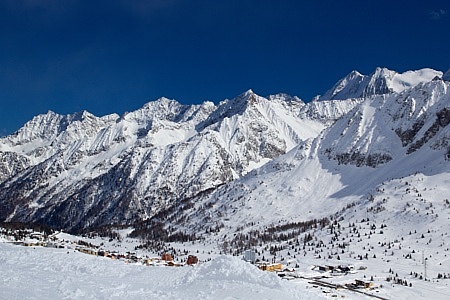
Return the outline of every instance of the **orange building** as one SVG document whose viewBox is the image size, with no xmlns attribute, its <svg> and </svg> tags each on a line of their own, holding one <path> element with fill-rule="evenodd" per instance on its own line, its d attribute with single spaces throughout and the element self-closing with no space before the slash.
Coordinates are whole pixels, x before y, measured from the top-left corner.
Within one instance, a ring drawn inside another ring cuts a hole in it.
<svg viewBox="0 0 450 300">
<path fill-rule="evenodd" d="M 172 255 L 168 253 L 164 253 L 161 257 L 161 260 L 168 262 L 173 260 L 173 259 Z"/>
</svg>

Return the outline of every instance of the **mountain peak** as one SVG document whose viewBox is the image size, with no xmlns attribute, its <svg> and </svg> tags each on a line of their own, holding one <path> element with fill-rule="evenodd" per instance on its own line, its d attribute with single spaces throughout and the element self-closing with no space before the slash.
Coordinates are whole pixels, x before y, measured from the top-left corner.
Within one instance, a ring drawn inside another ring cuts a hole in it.
<svg viewBox="0 0 450 300">
<path fill-rule="evenodd" d="M 384 74 L 392 72 L 396 72 L 388 69 L 389 68 L 381 67 L 377 67 L 374 73 L 375 74 Z"/>
<path fill-rule="evenodd" d="M 180 105 L 180 103 L 178 101 L 164 97 L 161 97 L 156 100 L 147 102 L 148 103 L 144 104 L 142 108 L 145 109 L 153 108 L 157 107 L 173 105 Z"/>
<path fill-rule="evenodd" d="M 341 100 L 351 98 L 357 98 L 362 94 L 363 88 L 363 82 L 367 76 L 360 74 L 358 71 L 354 70 L 340 80 L 329 90 L 322 96 L 318 97 L 317 100 Z M 357 97 L 354 95 L 358 95 Z"/>
<path fill-rule="evenodd" d="M 432 81 L 437 76 L 442 76 L 442 72 L 427 68 L 422 69 L 415 71 L 410 71 L 402 73 L 398 73 L 395 71 L 380 67 L 377 67 L 373 73 L 369 75 L 363 75 L 356 71 L 353 71 L 339 81 L 329 90 L 323 95 L 319 97 L 319 100 L 343 100 L 353 98 L 360 98 L 392 93 L 399 93 L 420 83 Z"/>
<path fill-rule="evenodd" d="M 235 98 L 234 99 L 232 102 L 239 106 L 246 106 L 249 104 L 257 103 L 260 96 L 255 93 L 252 89 L 249 89 Z"/>
<path fill-rule="evenodd" d="M 82 121 L 89 118 L 95 118 L 95 116 L 87 111 L 85 110 L 81 110 L 83 111 L 76 112 L 72 114 L 66 116 L 66 117 L 69 122 Z"/>
<path fill-rule="evenodd" d="M 252 89 L 248 89 L 248 90 L 236 97 L 237 98 L 242 99 L 249 100 L 253 98 L 258 97 L 258 96 Z"/>
<path fill-rule="evenodd" d="M 248 89 L 247 91 L 242 94 L 246 95 L 250 95 L 255 94 L 253 90 L 252 89 Z"/>
<path fill-rule="evenodd" d="M 269 95 L 267 98 L 272 101 L 275 100 L 277 100 L 285 102 L 289 102 L 293 101 L 295 102 L 304 103 L 301 99 L 296 96 L 292 96 L 288 94 L 284 93 L 276 93 L 278 94 Z"/>
<path fill-rule="evenodd" d="M 355 70 L 351 71 L 346 77 L 352 77 L 359 76 L 363 76 L 359 71 Z"/>
</svg>

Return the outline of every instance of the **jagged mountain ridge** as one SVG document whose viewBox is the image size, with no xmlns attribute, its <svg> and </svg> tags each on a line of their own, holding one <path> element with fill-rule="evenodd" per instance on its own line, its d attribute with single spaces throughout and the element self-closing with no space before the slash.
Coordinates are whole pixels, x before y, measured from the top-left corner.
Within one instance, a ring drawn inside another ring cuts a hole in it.
<svg viewBox="0 0 450 300">
<path fill-rule="evenodd" d="M 377 68 L 371 75 L 363 75 L 357 71 L 353 71 L 339 81 L 329 90 L 317 99 L 320 100 L 343 100 L 353 98 L 364 98 L 379 95 L 393 93 L 399 93 L 420 83 L 428 82 L 436 78 L 441 78 L 443 73 L 432 69 L 426 68 L 415 71 L 409 71 L 401 73 L 384 68 Z"/>
<path fill-rule="evenodd" d="M 358 166 L 366 165 L 375 167 L 390 160 L 413 153 L 436 136 L 437 140 L 433 143 L 433 148 L 446 147 L 448 137 L 447 126 L 450 119 L 448 85 L 442 81 L 434 81 L 426 84 L 420 84 L 399 94 L 381 95 L 365 101 L 354 111 L 344 117 L 346 123 L 342 120 L 330 129 L 329 145 L 324 150 L 330 159 L 334 159 L 342 163 L 354 163 Z M 337 140 L 335 136 L 343 137 Z"/>
<path fill-rule="evenodd" d="M 2 175 L 0 189 L 0 216 L 1 220 L 43 222 L 52 226 L 73 230 L 110 224 L 132 224 L 137 221 L 151 219 L 168 224 L 177 221 L 180 230 L 195 230 L 206 226 L 213 227 L 231 217 L 236 225 L 252 220 L 262 224 L 307 218 L 307 210 L 317 217 L 326 203 L 314 199 L 340 198 L 339 204 L 333 203 L 333 210 L 338 210 L 366 195 L 380 180 L 366 181 L 367 176 L 383 169 L 386 175 L 373 177 L 380 178 L 395 174 L 398 161 L 415 162 L 416 153 L 441 153 L 437 161 L 444 161 L 450 152 L 448 144 L 448 84 L 440 79 L 425 83 L 420 82 L 400 93 L 378 89 L 365 98 L 315 101 L 305 104 L 299 98 L 281 94 L 263 98 L 250 90 L 231 100 L 224 100 L 216 106 L 209 101 L 199 105 L 186 105 L 164 98 L 148 103 L 138 110 L 119 116 L 115 114 L 99 118 L 87 112 L 64 116 L 51 112 L 34 118 L 13 135 L 1 139 L 0 147 Z M 261 206 L 275 218 L 261 217 Z M 355 174 L 359 180 L 353 181 L 342 174 Z M 358 186 L 350 193 L 344 192 L 354 185 Z"/>
<path fill-rule="evenodd" d="M 0 219 L 10 221 L 15 220 L 41 222 L 57 227 L 73 229 L 116 223 L 129 223 L 148 218 L 172 206 L 177 202 L 241 177 L 250 171 L 288 151 L 304 140 L 316 137 L 323 129 L 353 108 L 359 102 L 351 101 L 346 104 L 327 101 L 310 105 L 303 103 L 300 99 L 281 94 L 263 98 L 250 90 L 234 99 L 223 101 L 216 106 L 209 101 L 199 105 L 182 105 L 176 101 L 163 98 L 145 105 L 136 111 L 120 116 L 114 114 L 99 118 L 87 112 L 64 116 L 51 112 L 35 117 L 16 133 L 1 139 L 0 151 L 3 158 L 1 167 L 8 172 L 2 173 L 0 192 L 1 209 Z"/>
</svg>

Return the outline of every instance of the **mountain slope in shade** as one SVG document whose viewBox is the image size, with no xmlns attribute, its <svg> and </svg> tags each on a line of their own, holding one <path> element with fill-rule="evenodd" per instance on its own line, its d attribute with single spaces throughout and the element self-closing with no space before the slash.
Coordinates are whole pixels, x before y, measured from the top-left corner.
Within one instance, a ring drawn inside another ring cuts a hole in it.
<svg viewBox="0 0 450 300">
<path fill-rule="evenodd" d="M 446 81 L 450 81 L 450 69 L 443 75 L 442 79 Z"/>
<path fill-rule="evenodd" d="M 368 75 L 363 75 L 356 71 L 353 71 L 341 80 L 323 95 L 319 97 L 319 100 L 343 100 L 351 98 L 363 98 L 378 95 L 393 93 L 399 93 L 420 83 L 432 81 L 436 77 L 442 77 L 442 72 L 433 70 L 427 68 L 415 71 L 408 71 L 403 73 L 399 73 L 385 68 L 377 68 L 374 73 Z"/>
<path fill-rule="evenodd" d="M 216 106 L 209 102 L 198 105 L 187 106 L 165 98 L 147 104 L 139 110 L 121 116 L 111 115 L 99 118 L 87 112 L 64 116 L 52 112 L 35 117 L 16 133 L 1 139 L 0 148 L 1 154 L 9 160 L 2 160 L 2 168 L 8 171 L 4 173 L 0 190 L 0 216 L 2 220 L 40 221 L 56 227 L 72 229 L 115 223 L 129 223 L 149 218 L 181 201 L 241 177 L 254 169 L 291 150 L 299 143 L 315 137 L 326 127 L 354 107 L 358 102 L 337 105 L 326 101 L 309 105 L 297 98 L 281 94 L 263 98 L 250 90 L 234 99 L 223 101 Z"/>
</svg>

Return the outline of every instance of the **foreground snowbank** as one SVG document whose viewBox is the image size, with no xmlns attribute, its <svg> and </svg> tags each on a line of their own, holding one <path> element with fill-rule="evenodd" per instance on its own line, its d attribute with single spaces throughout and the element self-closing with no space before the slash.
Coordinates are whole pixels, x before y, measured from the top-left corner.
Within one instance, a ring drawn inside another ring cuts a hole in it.
<svg viewBox="0 0 450 300">
<path fill-rule="evenodd" d="M 237 258 L 221 256 L 210 262 L 196 267 L 173 268 L 169 267 L 148 267 L 140 265 L 133 265 L 118 261 L 91 256 L 63 249 L 30 248 L 0 243 L 0 268 L 2 275 L 0 282 L 0 299 L 320 299 L 319 296 L 310 293 L 298 285 L 282 281 L 274 274 L 267 273 L 260 271 L 255 267 Z"/>
</svg>

